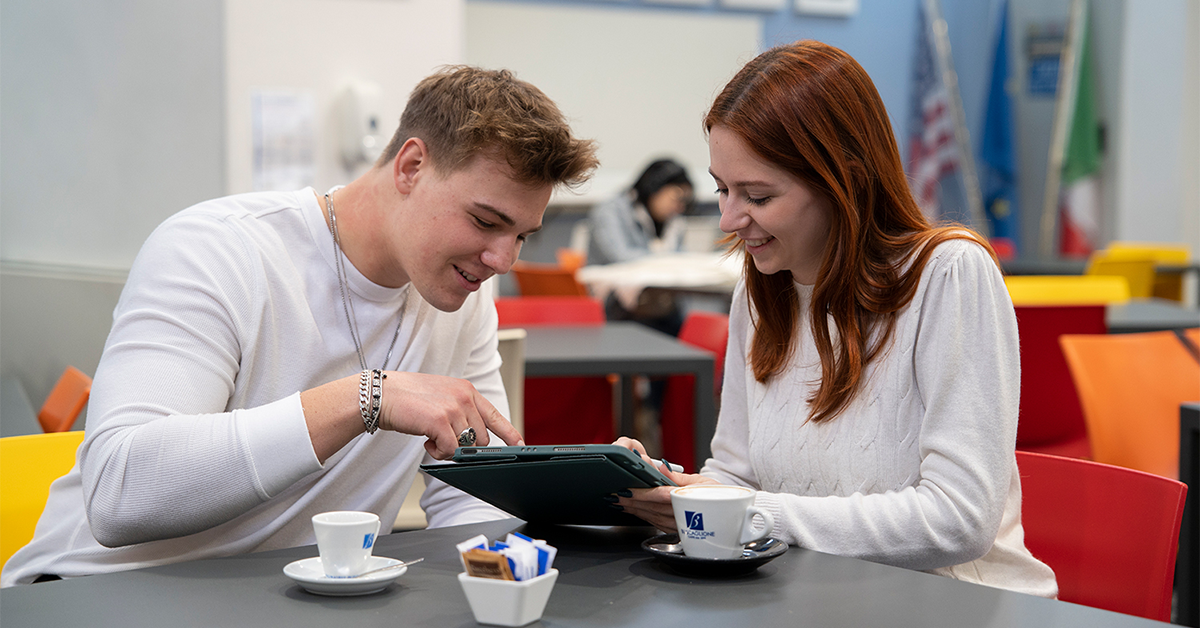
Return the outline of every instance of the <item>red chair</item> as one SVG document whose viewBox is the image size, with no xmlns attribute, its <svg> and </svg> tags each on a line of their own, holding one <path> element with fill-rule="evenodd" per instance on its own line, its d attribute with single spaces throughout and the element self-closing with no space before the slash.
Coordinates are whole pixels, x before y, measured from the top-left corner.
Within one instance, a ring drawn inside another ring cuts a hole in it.
<svg viewBox="0 0 1200 628">
<path fill-rule="evenodd" d="M 1091 449 L 1081 404 L 1071 374 L 1059 343 L 1059 336 L 1066 334 L 1107 334 L 1104 305 L 1015 305 L 1021 349 L 1021 386 L 1017 449 L 1083 459 L 1091 458 Z"/>
<path fill-rule="evenodd" d="M 550 444 L 611 443 L 614 439 L 613 383 L 606 377 L 530 377 L 525 378 L 524 405 L 525 442 L 531 445 Z M 587 325 L 602 325 L 605 321 L 603 306 L 598 300 L 588 297 L 532 297 L 498 298 L 496 304 L 501 327 L 572 324 Z"/>
<path fill-rule="evenodd" d="M 694 439 L 694 403 L 695 377 L 691 375 L 676 375 L 668 378 L 660 414 L 661 444 L 663 455 L 668 461 L 683 466 L 686 472 L 694 473 L 699 470 L 697 464 L 704 462 L 695 460 Z M 699 311 L 693 311 L 688 314 L 682 326 L 678 337 L 680 341 L 715 354 L 714 373 L 714 396 L 718 398 L 722 380 L 723 367 L 729 331 L 729 319 L 728 315 Z"/>
<path fill-rule="evenodd" d="M 1177 546 L 1187 486 L 1179 481 L 1144 472 L 1088 461 L 1021 451 L 1015 452 L 1022 483 L 1022 520 L 1027 548 L 1056 572 L 1061 600 L 1162 621 L 1169 621 Z"/>
<path fill-rule="evenodd" d="M 524 296 L 520 297 L 503 297 L 495 300 L 500 326 L 573 325 L 602 325 L 605 321 L 603 306 L 597 299 L 578 296 Z"/>
</svg>

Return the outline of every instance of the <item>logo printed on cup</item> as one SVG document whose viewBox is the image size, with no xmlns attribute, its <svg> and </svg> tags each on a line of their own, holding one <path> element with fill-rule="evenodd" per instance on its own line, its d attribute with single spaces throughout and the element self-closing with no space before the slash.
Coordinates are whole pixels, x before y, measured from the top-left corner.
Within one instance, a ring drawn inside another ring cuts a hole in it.
<svg viewBox="0 0 1200 628">
<path fill-rule="evenodd" d="M 364 535 L 363 540 L 362 549 L 369 549 L 373 548 L 373 544 L 375 539 L 375 534 L 371 533 Z"/>
<path fill-rule="evenodd" d="M 684 534 L 690 539 L 703 539 L 712 537 L 716 534 L 712 531 L 705 531 L 704 526 L 703 513 L 692 511 L 685 511 L 686 530 Z"/>
</svg>

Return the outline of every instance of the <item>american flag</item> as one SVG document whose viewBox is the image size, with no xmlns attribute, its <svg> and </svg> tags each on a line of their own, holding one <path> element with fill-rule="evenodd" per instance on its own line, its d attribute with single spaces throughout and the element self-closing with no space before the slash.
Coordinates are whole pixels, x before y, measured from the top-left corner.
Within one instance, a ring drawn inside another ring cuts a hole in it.
<svg viewBox="0 0 1200 628">
<path fill-rule="evenodd" d="M 930 219 L 937 219 L 941 213 L 939 205 L 940 198 L 939 181 L 946 175 L 955 171 L 960 165 L 948 92 L 936 68 L 929 36 L 929 17 L 922 3 L 919 3 L 918 39 L 913 78 L 913 94 L 909 120 L 909 157 L 908 164 L 911 187 L 918 204 Z"/>
</svg>

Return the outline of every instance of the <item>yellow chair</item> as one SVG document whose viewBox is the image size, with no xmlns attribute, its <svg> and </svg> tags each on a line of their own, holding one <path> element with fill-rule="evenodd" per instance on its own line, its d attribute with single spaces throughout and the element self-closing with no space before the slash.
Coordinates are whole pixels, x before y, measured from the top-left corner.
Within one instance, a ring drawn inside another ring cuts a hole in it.
<svg viewBox="0 0 1200 628">
<path fill-rule="evenodd" d="M 1180 435 L 1179 408 L 1181 403 L 1200 399 L 1200 364 L 1172 331 L 1123 334 L 1062 335 L 1059 339 L 1079 396 L 1095 461 L 1174 478 L 1178 476 Z"/>
<path fill-rule="evenodd" d="M 0 566 L 7 562 L 11 555 L 31 540 L 38 520 L 45 507 L 51 483 L 71 470 L 76 461 L 76 452 L 84 437 L 84 431 L 70 431 L 0 438 Z"/>
<path fill-rule="evenodd" d="M 1123 277 L 1106 275 L 1014 275 L 1003 278 L 1013 303 L 1018 306 L 1043 305 L 1065 306 L 1070 305 L 1093 305 L 1127 301 L 1131 297 L 1129 283 Z"/>
<path fill-rule="evenodd" d="M 1141 257 L 1129 255 L 1113 255 L 1108 251 L 1097 251 L 1090 256 L 1085 272 L 1085 276 L 1113 276 L 1122 277 L 1127 280 L 1131 297 L 1145 298 L 1152 297 L 1155 279 L 1155 261 L 1149 257 Z"/>
<path fill-rule="evenodd" d="M 1186 244 L 1133 242 L 1111 242 L 1106 250 L 1107 258 L 1116 261 L 1127 258 L 1134 259 L 1151 259 L 1155 267 L 1151 296 L 1178 301 L 1183 301 L 1183 275 L 1179 273 L 1162 272 L 1157 269 L 1158 265 L 1183 265 L 1188 263 L 1190 256 L 1190 249 Z"/>
</svg>

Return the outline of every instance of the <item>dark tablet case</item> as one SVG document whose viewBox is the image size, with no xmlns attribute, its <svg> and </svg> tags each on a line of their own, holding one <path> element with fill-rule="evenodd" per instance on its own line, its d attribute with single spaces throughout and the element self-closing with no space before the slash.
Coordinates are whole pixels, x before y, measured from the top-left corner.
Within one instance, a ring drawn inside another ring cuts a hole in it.
<svg viewBox="0 0 1200 628">
<path fill-rule="evenodd" d="M 524 460 L 516 456 L 499 459 L 445 464 L 422 465 L 421 470 L 436 478 L 530 523 L 593 525 L 648 525 L 642 520 L 615 508 L 604 498 L 619 490 L 631 488 L 645 488 L 672 483 L 651 467 L 636 459 L 636 465 L 628 461 L 621 461 L 583 447 L 583 451 L 563 451 L 544 459 Z"/>
</svg>

